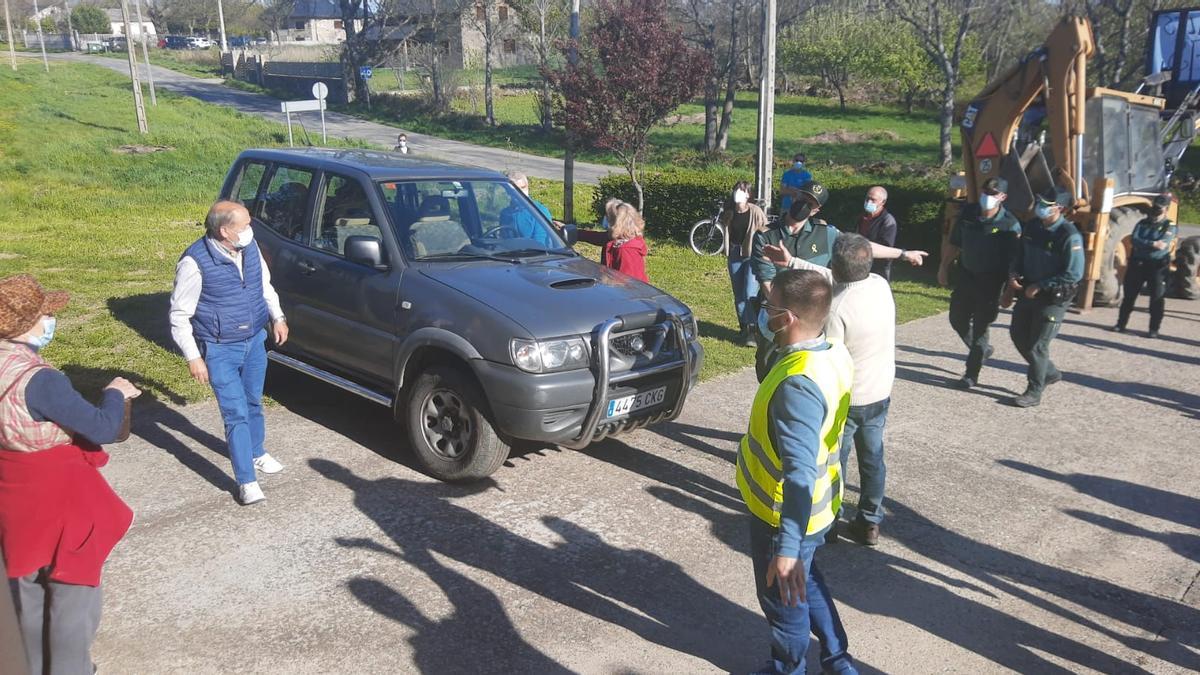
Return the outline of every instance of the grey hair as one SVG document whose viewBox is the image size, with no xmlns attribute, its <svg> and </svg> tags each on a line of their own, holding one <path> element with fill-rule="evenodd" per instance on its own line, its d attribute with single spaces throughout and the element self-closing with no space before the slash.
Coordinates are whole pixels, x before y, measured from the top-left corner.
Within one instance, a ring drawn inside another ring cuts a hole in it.
<svg viewBox="0 0 1200 675">
<path fill-rule="evenodd" d="M 838 236 L 833 247 L 831 266 L 833 276 L 836 281 L 842 283 L 848 283 L 864 280 L 869 276 L 873 262 L 873 255 L 870 240 L 858 234 L 845 233 Z"/>
<path fill-rule="evenodd" d="M 882 193 L 882 199 L 885 203 L 888 198 L 888 194 L 886 189 L 882 186 L 877 185 L 871 187 L 868 191 L 868 196 L 871 191 L 877 190 Z"/>
<path fill-rule="evenodd" d="M 221 239 L 220 228 L 232 225 L 238 212 L 247 210 L 243 205 L 234 201 L 222 200 L 215 203 L 210 209 L 205 220 L 206 235 L 212 238 Z"/>
<path fill-rule="evenodd" d="M 522 183 L 529 184 L 528 178 L 525 174 L 514 170 L 506 172 L 506 176 L 514 185 L 518 185 Z"/>
</svg>

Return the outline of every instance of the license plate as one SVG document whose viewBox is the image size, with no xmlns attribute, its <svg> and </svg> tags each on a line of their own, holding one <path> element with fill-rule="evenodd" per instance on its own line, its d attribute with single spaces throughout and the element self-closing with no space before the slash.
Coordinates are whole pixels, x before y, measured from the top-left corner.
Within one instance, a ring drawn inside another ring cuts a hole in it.
<svg viewBox="0 0 1200 675">
<path fill-rule="evenodd" d="M 667 387 L 663 385 L 662 387 L 609 401 L 606 417 L 610 418 L 630 414 L 646 408 L 664 403 Z"/>
</svg>

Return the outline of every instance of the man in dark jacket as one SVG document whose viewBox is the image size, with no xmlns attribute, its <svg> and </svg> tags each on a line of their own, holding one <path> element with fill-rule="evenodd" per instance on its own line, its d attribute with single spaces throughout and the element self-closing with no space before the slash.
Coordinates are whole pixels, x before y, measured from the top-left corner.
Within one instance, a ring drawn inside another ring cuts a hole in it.
<svg viewBox="0 0 1200 675">
<path fill-rule="evenodd" d="M 881 186 L 873 186 L 868 191 L 863 207 L 864 213 L 858 222 L 858 233 L 873 243 L 886 247 L 894 247 L 897 236 L 898 226 L 896 219 L 886 207 L 888 196 L 886 189 Z M 890 276 L 892 269 L 892 260 L 876 259 L 872 265 L 871 273 L 877 274 L 890 282 Z"/>
<path fill-rule="evenodd" d="M 1161 326 L 1165 310 L 1166 279 L 1170 263 L 1170 249 L 1179 229 L 1166 216 L 1166 210 L 1173 198 L 1169 193 L 1155 197 L 1150 214 L 1137 225 L 1132 234 L 1132 247 L 1129 264 L 1125 274 L 1123 290 L 1124 297 L 1120 307 L 1116 330 L 1123 333 L 1142 287 L 1148 285 L 1150 319 L 1148 337 L 1155 338 Z"/>
</svg>

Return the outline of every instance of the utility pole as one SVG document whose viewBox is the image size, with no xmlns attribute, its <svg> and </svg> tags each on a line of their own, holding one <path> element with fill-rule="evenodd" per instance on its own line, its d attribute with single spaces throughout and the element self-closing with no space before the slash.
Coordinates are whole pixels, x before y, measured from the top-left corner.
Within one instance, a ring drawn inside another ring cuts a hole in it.
<svg viewBox="0 0 1200 675">
<path fill-rule="evenodd" d="M 573 192 L 574 186 L 574 153 L 575 140 L 572 132 L 569 128 L 565 130 L 567 135 L 567 143 L 564 155 L 564 220 L 568 223 L 575 223 Z M 572 0 L 572 8 L 570 21 L 569 36 L 573 42 L 579 41 L 580 33 L 580 0 Z M 572 47 L 568 56 L 571 67 L 578 65 L 578 50 Z"/>
<path fill-rule="evenodd" d="M 34 0 L 34 16 L 36 20 L 36 27 L 44 63 L 45 72 L 49 74 L 48 59 L 46 53 L 44 41 L 44 37 L 41 22 L 41 18 L 37 16 L 40 12 L 38 5 L 37 0 Z"/>
<path fill-rule="evenodd" d="M 125 28 L 125 34 L 127 45 L 127 55 L 133 89 L 135 109 L 139 132 L 144 135 L 148 133 L 148 128 L 140 83 L 137 72 L 137 68 L 133 45 L 131 41 L 130 18 L 127 0 L 121 0 L 120 4 Z"/>
<path fill-rule="evenodd" d="M 141 39 L 144 58 L 146 65 L 151 101 L 153 106 L 157 107 L 156 90 L 151 65 L 148 53 L 148 47 L 145 32 L 145 25 L 142 19 L 141 4 L 141 0 L 135 0 L 136 15 L 139 27 L 139 35 Z M 131 50 L 133 45 L 130 45 Z"/>
<path fill-rule="evenodd" d="M 63 1 L 63 5 L 64 13 L 66 14 L 68 26 L 68 43 L 70 51 L 75 51 L 75 43 L 72 18 L 71 17 L 71 12 L 67 2 Z"/>
<path fill-rule="evenodd" d="M 17 65 L 15 51 L 14 38 L 11 25 L 11 21 L 8 0 L 3 0 L 4 6 L 5 20 L 8 46 L 9 50 L 11 66 L 15 72 L 17 69 Z"/>
<path fill-rule="evenodd" d="M 220 45 L 222 54 L 228 50 L 225 21 L 223 10 L 223 0 L 217 0 L 217 5 L 219 21 L 220 37 Z"/>
<path fill-rule="evenodd" d="M 776 0 L 764 0 L 761 77 L 757 134 L 757 160 L 756 173 L 757 197 L 764 210 L 769 209 L 772 195 L 774 150 L 773 136 L 774 132 L 774 98 L 776 43 Z"/>
</svg>

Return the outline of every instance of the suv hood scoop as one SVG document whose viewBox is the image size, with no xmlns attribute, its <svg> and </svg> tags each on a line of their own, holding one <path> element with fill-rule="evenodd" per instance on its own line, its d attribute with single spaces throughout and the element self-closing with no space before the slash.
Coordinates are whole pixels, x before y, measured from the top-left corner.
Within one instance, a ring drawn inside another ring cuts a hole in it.
<svg viewBox="0 0 1200 675">
<path fill-rule="evenodd" d="M 589 333 L 605 319 L 624 314 L 663 309 L 672 313 L 686 312 L 686 307 L 660 290 L 583 258 L 576 257 L 543 260 L 516 265 L 484 261 L 460 263 L 432 263 L 422 267 L 421 274 L 458 291 L 502 313 L 523 326 L 536 338 Z"/>
<path fill-rule="evenodd" d="M 553 282 L 550 285 L 551 288 L 562 290 L 567 289 L 572 289 L 589 288 L 593 286 L 597 283 L 596 279 L 588 277 L 578 277 L 571 279 L 565 279 Z"/>
</svg>

